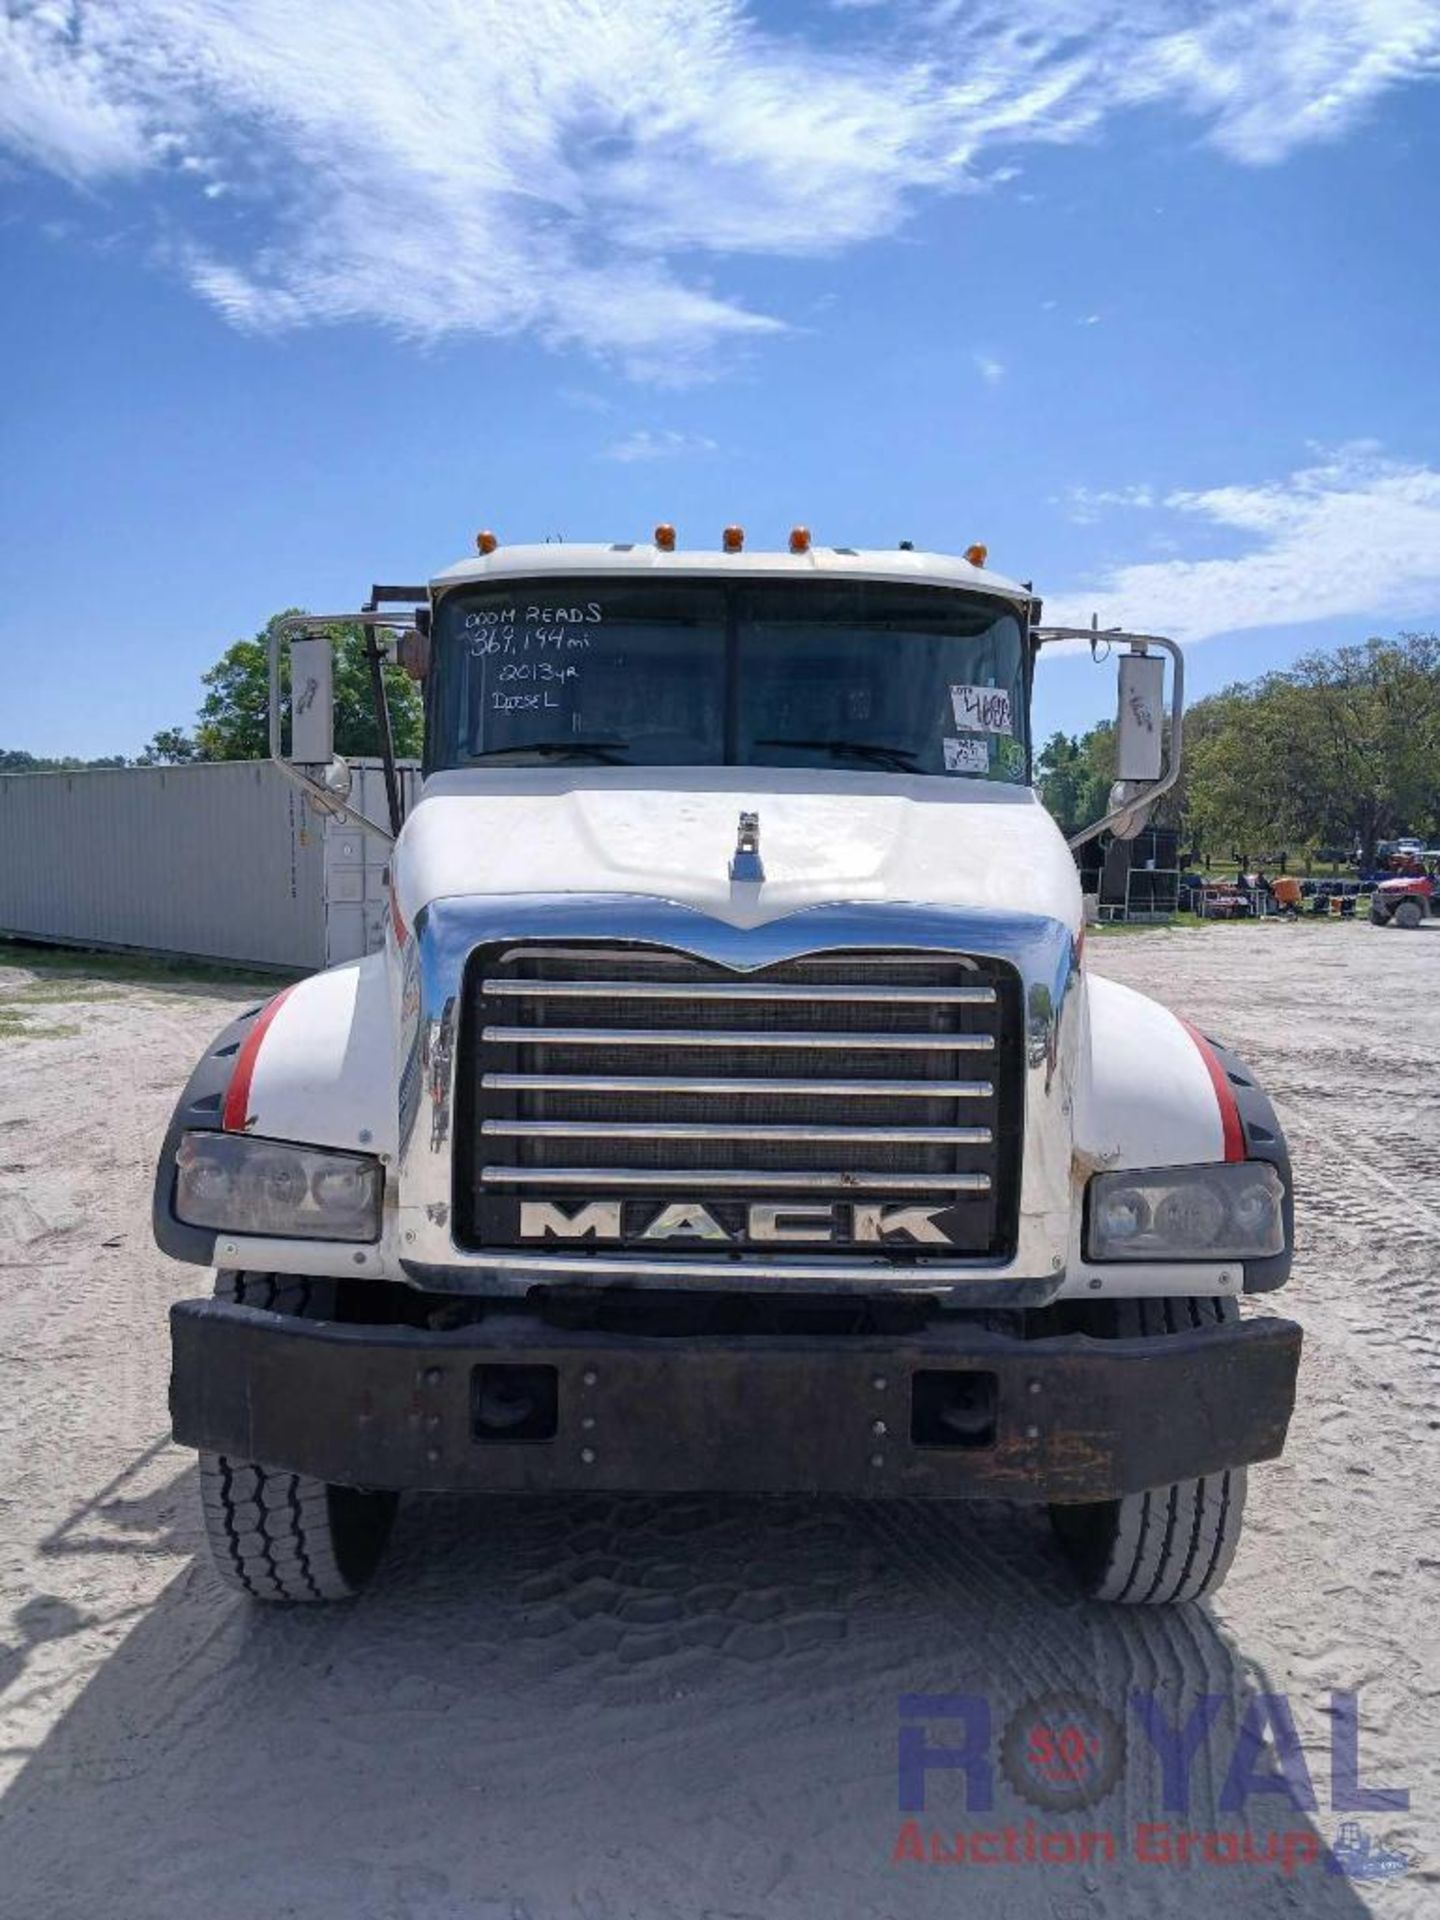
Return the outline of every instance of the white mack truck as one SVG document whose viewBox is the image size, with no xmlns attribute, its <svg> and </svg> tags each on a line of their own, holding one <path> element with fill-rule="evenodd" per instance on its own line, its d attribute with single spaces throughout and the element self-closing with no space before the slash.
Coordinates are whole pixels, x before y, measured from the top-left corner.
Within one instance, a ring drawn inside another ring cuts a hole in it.
<svg viewBox="0 0 1440 1920">
<path fill-rule="evenodd" d="M 1180 767 L 1183 665 L 1169 639 L 1041 627 L 1033 592 L 967 556 L 819 547 L 798 527 L 782 552 L 749 552 L 735 527 L 718 550 L 686 552 L 666 526 L 647 544 L 500 546 L 491 535 L 424 589 L 378 588 L 361 615 L 296 617 L 271 648 L 271 739 L 277 759 L 320 809 L 347 811 L 347 768 L 330 754 L 329 633 L 338 618 L 365 622 L 386 739 L 381 655 L 388 644 L 425 688 L 425 779 L 408 817 L 355 823 L 392 840 L 384 950 L 292 985 L 221 1033 L 181 1096 L 157 1168 L 154 1228 L 167 1254 L 218 1271 L 213 1294 L 172 1310 L 175 1438 L 199 1450 L 205 1521 L 219 1574 L 259 1600 L 314 1601 L 351 1595 L 377 1564 L 401 1492 L 735 1491 L 1042 1502 L 1086 1592 L 1124 1603 L 1189 1601 L 1219 1584 L 1238 1544 L 1248 1465 L 1280 1453 L 1293 1403 L 1301 1331 L 1280 1317 L 1241 1317 L 1240 1298 L 1286 1280 L 1292 1248 L 1291 1166 L 1272 1106 L 1235 1055 L 1162 1007 L 1090 971 L 1076 863 L 1031 785 L 1030 691 L 1040 648 L 1083 637 L 1122 650 L 1111 831 L 1133 835 Z M 282 697 L 287 645 L 295 694 L 287 748 Z"/>
</svg>

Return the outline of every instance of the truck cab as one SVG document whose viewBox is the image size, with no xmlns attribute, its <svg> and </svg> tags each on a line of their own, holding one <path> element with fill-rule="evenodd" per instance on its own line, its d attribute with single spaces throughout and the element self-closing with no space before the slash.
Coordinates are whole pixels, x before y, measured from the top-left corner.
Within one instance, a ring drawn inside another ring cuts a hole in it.
<svg viewBox="0 0 1440 1920">
<path fill-rule="evenodd" d="M 209 1536 L 221 1575 L 263 1600 L 344 1597 L 370 1573 L 399 1495 L 410 1490 L 798 1493 L 1044 1502 L 1080 1582 L 1098 1598 L 1190 1600 L 1219 1584 L 1238 1540 L 1246 1466 L 1279 1453 L 1293 1400 L 1300 1331 L 1287 1320 L 1241 1318 L 1238 1301 L 1287 1278 L 1293 1234 L 1290 1165 L 1275 1112 L 1240 1060 L 1172 1012 L 1091 972 L 1075 860 L 1031 784 L 1030 692 L 1045 630 L 1032 591 L 968 556 L 819 548 L 798 528 L 787 549 L 683 551 L 664 527 L 651 542 L 503 547 L 484 534 L 477 555 L 436 575 L 400 647 L 426 694 L 424 787 L 392 845 L 384 951 L 310 977 L 246 1014 L 209 1049 L 180 1100 L 156 1172 L 155 1232 L 167 1253 L 218 1272 L 214 1294 L 173 1310 L 175 1437 L 199 1450 Z M 1114 830 L 1138 831 L 1163 752 L 1154 678 L 1168 641 L 1125 637 Z M 294 770 L 318 805 L 343 806 L 343 780 Z M 1176 682 L 1167 778 L 1178 770 L 1181 710 Z"/>
</svg>

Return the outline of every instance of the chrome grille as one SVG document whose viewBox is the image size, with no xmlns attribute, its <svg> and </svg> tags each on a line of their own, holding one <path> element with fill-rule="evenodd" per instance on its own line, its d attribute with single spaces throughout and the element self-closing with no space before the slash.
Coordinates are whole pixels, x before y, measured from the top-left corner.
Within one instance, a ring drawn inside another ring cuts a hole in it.
<svg viewBox="0 0 1440 1920">
<path fill-rule="evenodd" d="M 658 1253 L 687 1250 L 686 1237 L 656 1243 L 642 1236 L 658 1211 L 680 1199 L 701 1204 L 743 1254 L 751 1201 L 807 1206 L 782 1237 L 806 1252 L 859 1246 L 901 1258 L 1005 1255 L 1013 1247 L 1021 1092 L 1018 979 L 999 962 L 936 953 L 823 953 L 742 976 L 679 953 L 648 948 L 535 945 L 482 949 L 469 965 L 461 1041 L 455 1207 L 457 1239 L 475 1247 L 534 1244 L 520 1232 L 522 1201 L 552 1201 L 569 1213 L 601 1197 L 620 1203 L 602 1216 L 616 1231 L 592 1233 L 567 1247 L 642 1245 Z M 853 1202 L 931 1209 L 944 1243 L 858 1235 Z M 834 1202 L 829 1226 L 820 1223 L 823 1202 Z"/>
</svg>

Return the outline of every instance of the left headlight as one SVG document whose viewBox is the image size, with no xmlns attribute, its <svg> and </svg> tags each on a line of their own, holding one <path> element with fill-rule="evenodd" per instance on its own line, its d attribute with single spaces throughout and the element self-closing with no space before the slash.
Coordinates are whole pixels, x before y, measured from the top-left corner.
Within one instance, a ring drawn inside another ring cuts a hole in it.
<svg viewBox="0 0 1440 1920">
<path fill-rule="evenodd" d="M 1088 1189 L 1086 1252 L 1090 1261 L 1145 1260 L 1214 1260 L 1270 1257 L 1285 1251 L 1284 1188 L 1277 1170 L 1268 1163 L 1253 1161 L 1216 1166 L 1102 1174 L 1092 1179 Z"/>
<path fill-rule="evenodd" d="M 383 1174 L 379 1162 L 370 1156 L 335 1153 L 220 1132 L 196 1132 L 183 1135 L 178 1150 L 174 1213 L 184 1224 L 244 1234 L 373 1242 L 379 1238 Z"/>
</svg>

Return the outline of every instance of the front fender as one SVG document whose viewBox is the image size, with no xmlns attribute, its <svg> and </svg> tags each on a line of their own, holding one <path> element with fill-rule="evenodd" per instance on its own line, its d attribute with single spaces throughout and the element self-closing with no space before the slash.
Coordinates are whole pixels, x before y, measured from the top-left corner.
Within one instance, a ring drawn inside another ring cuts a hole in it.
<svg viewBox="0 0 1440 1920">
<path fill-rule="evenodd" d="M 198 1063 L 172 1115 L 158 1163 L 152 1209 L 154 1236 L 162 1250 L 176 1259 L 203 1266 L 214 1265 L 216 1232 L 182 1224 L 174 1215 L 175 1155 L 184 1131 L 241 1131 L 265 1138 L 374 1154 L 393 1166 L 398 1144 L 395 1053 L 396 1015 L 384 952 L 313 975 L 240 1015 L 219 1034 Z"/>
<path fill-rule="evenodd" d="M 1268 1161 L 1277 1168 L 1284 1186 L 1286 1251 L 1271 1258 L 1244 1263 L 1244 1290 L 1259 1291 L 1281 1287 L 1289 1275 L 1293 1237 L 1292 1171 L 1285 1136 L 1270 1101 L 1239 1057 L 1152 999 L 1107 978 L 1089 975 L 1087 1042 L 1077 1090 L 1074 1142 L 1077 1198 L 1091 1174 L 1114 1169 L 1139 1170 L 1249 1159 Z M 1176 1293 L 1186 1292 L 1184 1264 L 1175 1266 Z M 1104 1270 L 1118 1276 L 1121 1262 Z"/>
<path fill-rule="evenodd" d="M 307 978 L 282 997 L 254 1058 L 243 1115 L 233 1112 L 226 1124 L 258 1136 L 353 1151 L 359 1149 L 393 1159 L 398 1147 L 395 1057 L 395 1016 L 386 956 L 383 951 Z"/>
</svg>

